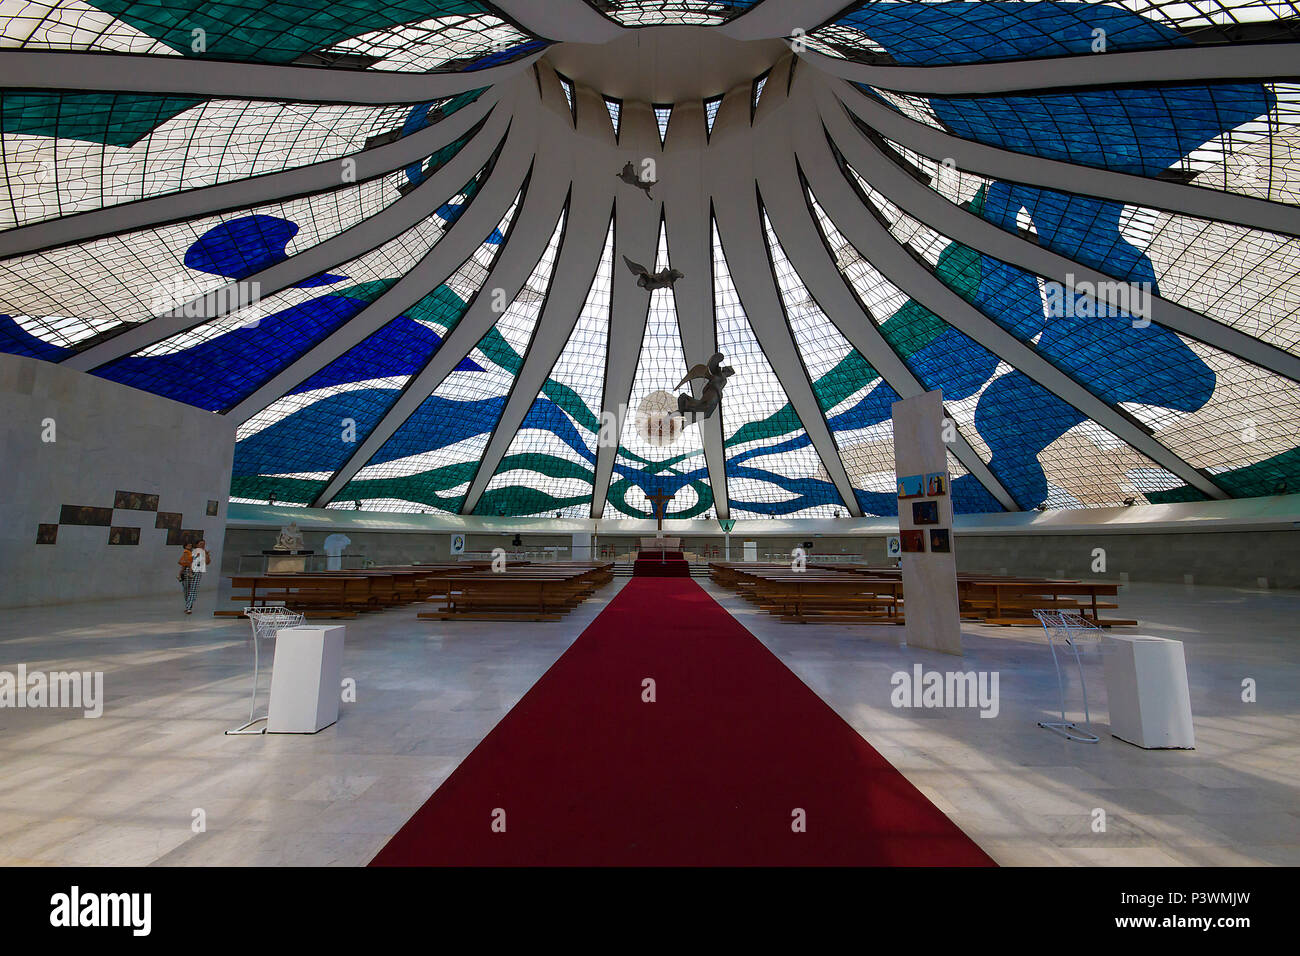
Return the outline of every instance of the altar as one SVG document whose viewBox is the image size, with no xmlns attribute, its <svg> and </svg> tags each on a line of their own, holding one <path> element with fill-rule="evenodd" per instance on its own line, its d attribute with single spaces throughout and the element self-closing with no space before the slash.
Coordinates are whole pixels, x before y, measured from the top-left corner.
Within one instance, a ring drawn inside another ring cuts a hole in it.
<svg viewBox="0 0 1300 956">
<path fill-rule="evenodd" d="M 303 534 L 295 521 L 281 528 L 273 549 L 263 552 L 266 557 L 266 573 L 302 573 L 307 570 L 308 556 L 313 555 L 315 551 L 306 548 Z"/>
<path fill-rule="evenodd" d="M 681 539 L 678 537 L 644 537 L 640 539 L 640 550 L 645 551 L 661 550 L 666 551 L 678 551 L 681 547 Z"/>
<path fill-rule="evenodd" d="M 272 550 L 262 551 L 266 558 L 266 573 L 304 573 L 307 569 L 308 557 L 316 553 L 311 550 L 292 551 Z"/>
</svg>

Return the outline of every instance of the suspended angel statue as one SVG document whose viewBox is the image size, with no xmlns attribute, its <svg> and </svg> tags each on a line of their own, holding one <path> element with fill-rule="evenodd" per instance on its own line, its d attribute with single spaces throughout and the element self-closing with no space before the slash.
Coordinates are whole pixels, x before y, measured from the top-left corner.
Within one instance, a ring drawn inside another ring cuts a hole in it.
<svg viewBox="0 0 1300 956">
<path fill-rule="evenodd" d="M 646 267 L 629 259 L 625 254 L 624 260 L 631 272 L 638 277 L 637 286 L 650 291 L 663 288 L 672 288 L 675 281 L 684 277 L 684 274 L 674 268 L 666 268 L 651 274 Z"/>
<path fill-rule="evenodd" d="M 707 383 L 702 387 L 700 399 L 694 398 L 690 392 L 677 395 L 678 410 L 677 415 L 692 423 L 701 421 L 711 416 L 718 407 L 727 381 L 735 372 L 732 367 L 721 365 L 724 357 L 722 353 L 715 353 L 706 364 L 695 364 L 678 384 L 677 388 L 695 379 L 704 379 Z"/>
<path fill-rule="evenodd" d="M 650 192 L 651 187 L 657 184 L 657 180 L 649 179 L 643 179 L 639 176 L 633 163 L 628 161 L 617 176 L 625 183 L 636 187 L 644 191 L 648 199 L 654 199 Z"/>
</svg>

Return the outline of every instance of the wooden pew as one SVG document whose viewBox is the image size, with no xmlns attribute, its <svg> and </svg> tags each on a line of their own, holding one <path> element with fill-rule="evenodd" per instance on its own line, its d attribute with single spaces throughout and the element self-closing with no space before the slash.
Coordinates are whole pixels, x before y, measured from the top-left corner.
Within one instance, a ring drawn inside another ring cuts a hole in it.
<svg viewBox="0 0 1300 956">
<path fill-rule="evenodd" d="M 963 615 L 977 619 L 985 623 L 1003 626 L 1038 626 L 1039 622 L 1031 613 L 1036 609 L 1056 609 L 1077 610 L 1086 618 L 1100 627 L 1137 625 L 1137 621 L 1129 619 L 1101 619 L 1099 610 L 1118 608 L 1117 603 L 1099 601 L 1100 596 L 1118 596 L 1119 584 L 1114 582 L 1091 582 L 1072 580 L 1026 579 L 992 576 L 959 576 L 958 589 Z"/>
<path fill-rule="evenodd" d="M 509 620 L 556 621 L 583 602 L 593 592 L 609 583 L 613 577 L 613 563 L 584 562 L 567 564 L 549 564 L 515 568 L 503 573 L 475 571 L 465 574 L 451 575 L 436 581 L 437 589 L 432 599 L 442 605 L 436 610 L 417 613 L 418 618 L 428 620 Z"/>
</svg>

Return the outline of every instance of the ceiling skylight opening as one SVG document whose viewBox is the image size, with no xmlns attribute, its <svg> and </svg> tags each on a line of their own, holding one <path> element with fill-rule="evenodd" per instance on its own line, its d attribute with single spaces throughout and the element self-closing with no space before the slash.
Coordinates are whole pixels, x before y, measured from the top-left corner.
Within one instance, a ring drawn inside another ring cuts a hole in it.
<svg viewBox="0 0 1300 956">
<path fill-rule="evenodd" d="M 706 121 L 706 135 L 710 136 L 722 101 L 722 95 L 720 94 L 704 101 L 704 106 Z"/>
<path fill-rule="evenodd" d="M 576 102 L 573 82 L 566 77 L 557 72 L 557 76 L 559 80 L 576 126 Z"/>
<path fill-rule="evenodd" d="M 620 129 L 621 107 L 622 105 L 620 100 L 608 97 L 604 97 L 604 101 L 612 123 L 615 135 L 616 143 L 618 139 Z"/>
<path fill-rule="evenodd" d="M 751 101 L 751 118 L 756 110 L 767 81 L 770 71 L 768 73 L 764 73 L 755 80 L 754 83 Z"/>
<path fill-rule="evenodd" d="M 658 128 L 661 145 L 665 143 L 667 130 L 673 107 L 672 104 L 655 104 L 653 107 Z"/>
</svg>

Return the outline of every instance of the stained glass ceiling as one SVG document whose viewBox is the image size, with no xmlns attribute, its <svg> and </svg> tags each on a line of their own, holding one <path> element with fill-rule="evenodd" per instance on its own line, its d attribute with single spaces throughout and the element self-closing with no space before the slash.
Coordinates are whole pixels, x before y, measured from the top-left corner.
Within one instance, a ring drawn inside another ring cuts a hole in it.
<svg viewBox="0 0 1300 956">
<path fill-rule="evenodd" d="M 238 425 L 232 500 L 403 512 L 647 517 L 654 495 L 671 494 L 670 517 L 894 515 L 892 402 L 940 389 L 955 437 L 949 455 L 955 510 L 966 513 L 1258 496 L 1300 490 L 1300 106 L 1294 74 L 1224 57 L 1249 44 L 1256 64 L 1300 62 L 1300 3 L 1247 0 L 1077 2 L 952 0 L 915 2 L 624 0 L 182 3 L 4 0 L 0 42 L 0 350 L 57 363 L 224 415 Z M 770 64 L 720 97 L 702 63 L 698 99 L 610 94 L 589 69 L 577 83 L 549 65 L 557 44 L 599 44 L 643 30 L 699 30 L 714 60 Z M 664 431 L 659 410 L 675 403 L 683 375 L 717 349 L 736 370 L 715 417 Z M 1054 85 L 1053 71 L 981 72 L 1043 57 L 1085 61 L 1099 74 L 1114 52 L 1142 56 L 1120 84 Z M 941 96 L 917 91 L 912 66 L 961 79 Z M 660 289 L 641 286 L 625 260 L 677 275 Z"/>
</svg>

